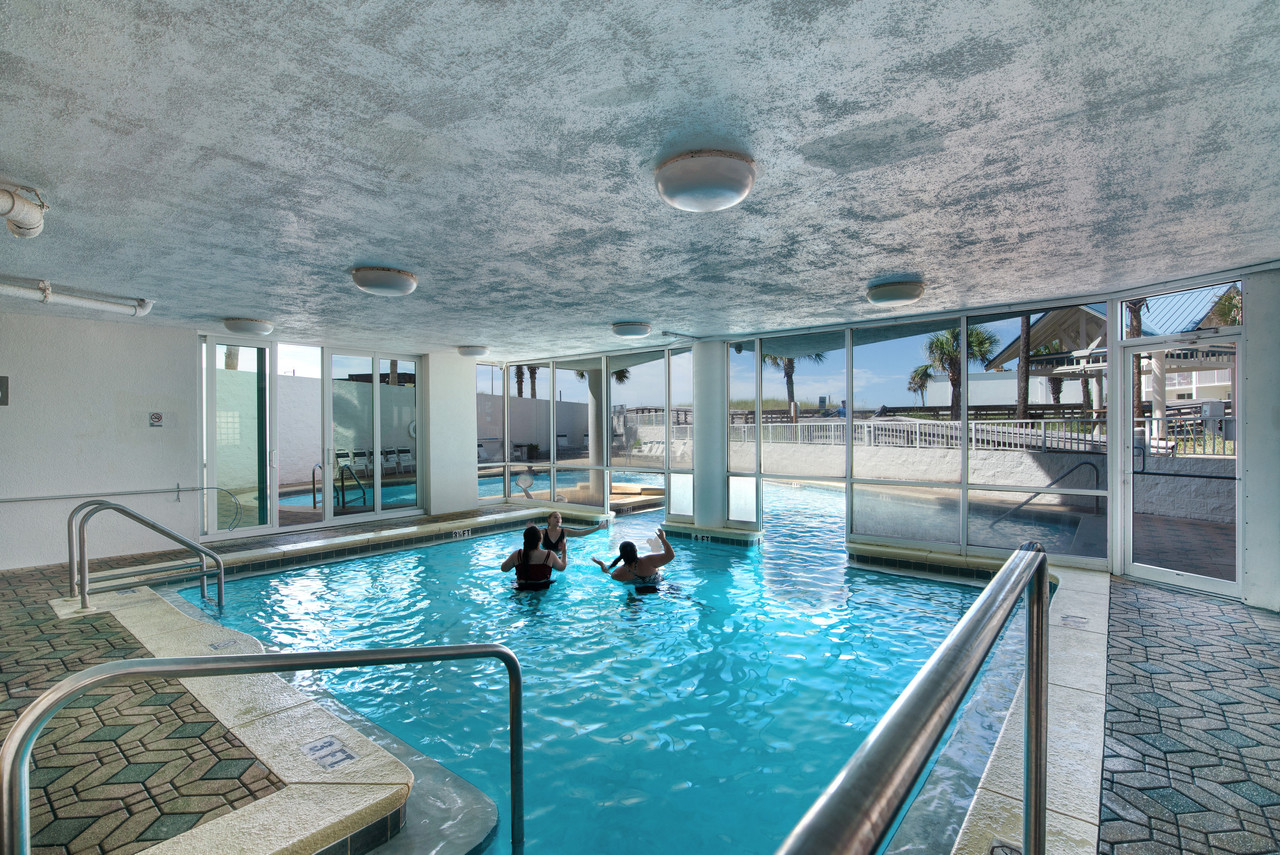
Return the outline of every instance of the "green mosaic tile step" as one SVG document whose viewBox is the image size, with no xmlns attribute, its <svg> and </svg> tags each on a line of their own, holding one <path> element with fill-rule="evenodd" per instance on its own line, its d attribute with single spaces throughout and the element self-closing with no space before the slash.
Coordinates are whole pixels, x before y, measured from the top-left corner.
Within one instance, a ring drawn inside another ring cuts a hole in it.
<svg viewBox="0 0 1280 855">
<path fill-rule="evenodd" d="M 183 724 L 174 730 L 169 734 L 169 738 L 199 737 L 215 726 L 216 722 L 193 722 Z"/>
</svg>

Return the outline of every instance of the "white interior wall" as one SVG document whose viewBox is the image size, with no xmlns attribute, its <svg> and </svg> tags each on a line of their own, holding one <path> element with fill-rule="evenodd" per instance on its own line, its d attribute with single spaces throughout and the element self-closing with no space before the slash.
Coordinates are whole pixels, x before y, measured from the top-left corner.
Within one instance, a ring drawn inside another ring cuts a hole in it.
<svg viewBox="0 0 1280 855">
<path fill-rule="evenodd" d="M 125 322 L 75 320 L 35 314 L 0 313 L 0 373 L 9 377 L 10 405 L 0 408 L 0 448 L 5 449 L 0 475 L 0 499 L 24 499 L 0 503 L 0 569 L 65 562 L 67 514 L 83 499 L 33 501 L 35 497 L 154 489 L 197 486 L 199 453 L 197 342 L 194 331 L 151 326 L 144 320 Z M 113 514 L 100 513 L 89 524 L 90 557 L 169 548 L 169 541 Z M 199 521 L 197 493 L 171 493 L 113 498 L 190 538 L 197 536 Z M 162 427 L 150 427 L 151 412 L 163 413 Z"/>
<path fill-rule="evenodd" d="M 476 479 L 477 414 L 475 380 L 475 359 L 447 353 L 436 353 L 425 357 L 425 385 L 426 402 L 425 421 L 427 427 L 424 446 L 427 457 L 426 482 L 429 513 L 436 514 L 472 509 L 478 506 Z"/>
</svg>

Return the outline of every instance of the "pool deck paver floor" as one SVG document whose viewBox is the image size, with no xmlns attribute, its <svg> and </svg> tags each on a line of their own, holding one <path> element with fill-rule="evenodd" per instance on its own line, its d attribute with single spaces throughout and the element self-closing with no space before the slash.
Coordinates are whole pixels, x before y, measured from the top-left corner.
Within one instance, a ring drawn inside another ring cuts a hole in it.
<svg viewBox="0 0 1280 855">
<path fill-rule="evenodd" d="M 1181 852 L 1209 855 L 1261 855 L 1280 852 L 1280 615 L 1224 599 L 1116 578 L 1112 583 L 1109 634 L 1106 725 L 1098 855 L 1174 855 Z"/>
<path fill-rule="evenodd" d="M 279 790 L 284 784 L 176 681 L 152 679 L 99 687 L 73 701 L 45 726 L 32 753 L 31 830 L 35 855 L 69 855 L 73 853 L 133 853 Z M 0 574 L 0 737 L 6 735 L 24 707 L 69 673 L 103 662 L 148 656 L 146 650 L 109 612 L 59 620 L 47 602 L 64 594 L 65 567 L 53 567 Z"/>
</svg>

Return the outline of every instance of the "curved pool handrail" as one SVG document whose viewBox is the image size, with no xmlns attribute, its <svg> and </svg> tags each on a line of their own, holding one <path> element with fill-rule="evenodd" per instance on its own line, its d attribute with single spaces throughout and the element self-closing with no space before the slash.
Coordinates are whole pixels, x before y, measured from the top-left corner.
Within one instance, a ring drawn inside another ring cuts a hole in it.
<svg viewBox="0 0 1280 855">
<path fill-rule="evenodd" d="M 79 585 L 82 610 L 89 610 L 88 591 L 88 574 L 87 529 L 88 522 L 98 513 L 109 510 L 119 514 L 191 550 L 201 557 L 200 585 L 202 598 L 207 599 L 207 568 L 206 559 L 213 559 L 216 568 L 217 603 L 220 609 L 225 604 L 225 566 L 222 558 L 212 550 L 123 505 L 103 500 L 94 500 L 77 507 L 69 518 L 69 529 L 77 513 L 84 511 L 77 526 L 77 539 L 79 556 Z M 74 546 L 71 553 L 74 559 L 75 553 Z M 71 596 L 75 593 L 73 584 Z"/>
<path fill-rule="evenodd" d="M 117 660 L 100 664 L 68 676 L 36 698 L 17 719 L 0 748 L 0 815 L 3 821 L 0 855 L 30 855 L 29 796 L 29 760 L 38 735 L 57 712 L 86 691 L 117 680 L 146 676 L 179 677 L 236 675 L 494 657 L 503 663 L 509 675 L 509 726 L 511 750 L 511 817 L 513 846 L 524 842 L 523 790 L 522 680 L 519 662 L 512 650 L 500 644 L 487 643 L 379 649 L 353 649 L 307 652 Z"/>
<path fill-rule="evenodd" d="M 1022 592 L 1027 589 L 1026 725 L 1025 729 L 1023 855 L 1045 855 L 1047 698 L 1047 631 L 1048 587 L 1047 558 L 1040 543 L 1026 542 L 1012 555 L 778 849 L 774 855 L 867 855 L 877 852 L 1017 604 Z"/>
</svg>

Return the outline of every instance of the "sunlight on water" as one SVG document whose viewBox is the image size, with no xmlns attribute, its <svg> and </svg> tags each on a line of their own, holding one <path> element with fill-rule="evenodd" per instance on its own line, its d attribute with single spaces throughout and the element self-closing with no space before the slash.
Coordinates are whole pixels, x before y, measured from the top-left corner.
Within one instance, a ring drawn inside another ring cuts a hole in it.
<svg viewBox="0 0 1280 855">
<path fill-rule="evenodd" d="M 546 592 L 515 592 L 497 566 L 520 542 L 515 532 L 227 583 L 226 623 L 283 650 L 497 642 L 514 649 L 525 673 L 527 851 L 571 855 L 652 855 L 652 851 L 771 853 L 975 598 L 975 588 L 888 575 L 851 567 L 843 550 L 844 493 L 769 485 L 765 543 L 750 548 L 672 538 L 677 557 L 665 570 L 660 594 L 640 595 L 600 573 L 588 556 L 609 557 L 624 538 L 643 545 L 662 521 L 661 511 L 619 518 L 611 529 L 569 541 L 570 566 Z M 305 677 L 481 788 L 499 805 L 506 834 L 508 772 L 505 669 L 486 660 L 318 673 Z"/>
</svg>

